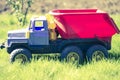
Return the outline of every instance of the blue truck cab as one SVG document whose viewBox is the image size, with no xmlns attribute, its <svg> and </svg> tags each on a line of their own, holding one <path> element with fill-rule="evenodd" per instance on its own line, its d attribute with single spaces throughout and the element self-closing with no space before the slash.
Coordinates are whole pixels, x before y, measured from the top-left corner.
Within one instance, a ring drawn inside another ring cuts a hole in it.
<svg viewBox="0 0 120 80">
<path fill-rule="evenodd" d="M 38 18 L 31 19 L 29 27 L 29 30 L 26 36 L 27 38 L 28 36 L 28 44 L 31 45 L 49 45 L 49 33 L 48 28 L 47 21 L 45 16 L 42 16 Z"/>
<path fill-rule="evenodd" d="M 47 34 L 49 34 L 47 25 L 47 21 L 45 17 L 38 17 L 40 18 L 35 18 L 31 19 L 29 27 L 25 29 L 19 30 L 9 31 L 8 34 L 8 39 L 7 44 L 8 42 L 7 46 L 8 44 L 8 53 L 12 53 L 10 52 L 12 51 L 11 46 L 15 45 L 14 46 L 18 45 L 16 46 L 21 46 L 22 44 L 26 44 L 32 46 L 37 45 L 35 46 L 40 45 L 49 45 L 49 35 Z M 10 47 L 10 51 L 9 49 Z"/>
</svg>

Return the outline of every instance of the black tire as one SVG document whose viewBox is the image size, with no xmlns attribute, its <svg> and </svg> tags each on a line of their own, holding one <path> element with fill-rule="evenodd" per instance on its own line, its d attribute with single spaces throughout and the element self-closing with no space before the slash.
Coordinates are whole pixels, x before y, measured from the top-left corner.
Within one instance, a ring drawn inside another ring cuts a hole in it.
<svg viewBox="0 0 120 80">
<path fill-rule="evenodd" d="M 32 55 L 28 49 L 23 48 L 19 48 L 14 50 L 13 50 L 11 54 L 10 55 L 10 62 L 12 63 L 16 61 L 17 59 L 21 59 L 20 63 L 30 62 L 29 61 L 31 60 L 32 56 Z"/>
<path fill-rule="evenodd" d="M 64 61 L 70 62 L 70 61 L 73 57 L 74 58 L 76 59 L 72 61 L 72 63 L 76 63 L 76 60 L 78 65 L 79 63 L 82 64 L 83 62 L 83 56 L 82 52 L 78 47 L 74 46 L 69 46 L 71 47 L 67 47 L 62 51 L 61 56 L 61 60 L 66 60 Z M 71 59 L 70 59 L 70 58 L 71 58 Z"/>
<path fill-rule="evenodd" d="M 106 48 L 104 46 L 100 45 L 95 45 L 91 47 L 87 50 L 87 51 L 86 55 L 89 62 L 94 61 L 98 61 L 103 59 L 108 58 L 108 52 Z"/>
</svg>

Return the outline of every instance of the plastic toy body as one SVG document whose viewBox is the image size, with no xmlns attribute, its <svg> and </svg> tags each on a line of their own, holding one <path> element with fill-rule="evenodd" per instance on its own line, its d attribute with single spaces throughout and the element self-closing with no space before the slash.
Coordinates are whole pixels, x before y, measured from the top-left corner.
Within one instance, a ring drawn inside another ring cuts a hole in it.
<svg viewBox="0 0 120 80">
<path fill-rule="evenodd" d="M 60 53 L 60 58 L 63 59 L 65 58 L 68 61 L 77 61 L 78 63 L 82 63 L 84 59 L 84 56 L 88 58 L 89 61 L 94 60 L 92 59 L 98 60 L 109 57 L 108 56 L 108 52 L 106 51 L 111 49 L 111 40 L 112 36 L 116 33 L 119 33 L 119 31 L 116 25 L 113 20 L 109 16 L 107 13 L 100 11 L 96 9 L 84 9 L 80 10 L 54 10 L 49 13 L 54 16 L 54 20 L 49 22 L 45 16 L 40 17 L 31 19 L 30 24 L 28 29 L 11 31 L 8 32 L 7 47 L 6 45 L 7 51 L 10 55 L 10 58 L 11 62 L 14 62 L 18 57 L 22 59 L 22 61 L 26 61 L 31 59 L 29 58 L 32 58 L 32 54 L 36 54 L 53 53 Z M 61 35 L 61 38 L 56 37 L 57 33 Z M 2 45 L 0 47 L 3 48 L 6 46 Z M 52 37 L 50 36 L 54 35 L 53 39 L 51 40 Z M 51 28 L 51 29 L 48 28 L 52 27 Z M 54 34 L 55 32 L 56 34 L 56 35 Z M 54 25 L 53 22 L 53 21 L 54 21 Z"/>
</svg>

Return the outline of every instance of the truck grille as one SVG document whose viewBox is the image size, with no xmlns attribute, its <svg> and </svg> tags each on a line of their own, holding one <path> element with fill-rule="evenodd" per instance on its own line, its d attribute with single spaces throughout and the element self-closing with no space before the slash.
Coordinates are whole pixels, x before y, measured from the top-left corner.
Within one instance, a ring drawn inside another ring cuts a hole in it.
<svg viewBox="0 0 120 80">
<path fill-rule="evenodd" d="M 25 33 L 9 33 L 8 36 L 8 38 L 25 38 Z"/>
</svg>

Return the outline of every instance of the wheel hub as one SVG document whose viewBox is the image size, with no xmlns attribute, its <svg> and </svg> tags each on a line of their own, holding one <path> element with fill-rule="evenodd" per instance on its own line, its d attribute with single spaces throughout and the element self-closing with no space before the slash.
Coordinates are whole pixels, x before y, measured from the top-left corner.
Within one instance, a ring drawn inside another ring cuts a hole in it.
<svg viewBox="0 0 120 80">
<path fill-rule="evenodd" d="M 80 59 L 78 53 L 72 52 L 70 52 L 67 56 L 67 61 L 70 62 L 75 63 L 76 61 L 78 64 Z"/>
<path fill-rule="evenodd" d="M 104 57 L 104 53 L 101 51 L 95 51 L 92 56 L 93 61 L 98 61 L 103 59 Z"/>
<path fill-rule="evenodd" d="M 28 61 L 27 60 L 27 59 L 26 55 L 23 54 L 19 54 L 15 57 L 15 61 L 22 62 Z"/>
</svg>

